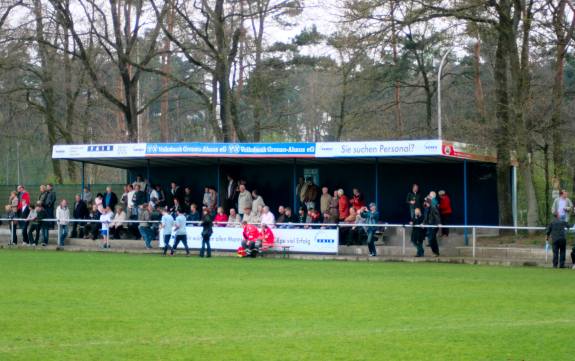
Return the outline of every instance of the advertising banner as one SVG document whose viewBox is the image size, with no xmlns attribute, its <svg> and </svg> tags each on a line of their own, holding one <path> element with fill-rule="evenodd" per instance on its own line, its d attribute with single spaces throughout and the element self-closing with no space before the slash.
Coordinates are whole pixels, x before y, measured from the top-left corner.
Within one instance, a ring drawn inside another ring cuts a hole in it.
<svg viewBox="0 0 575 361">
<path fill-rule="evenodd" d="M 52 159 L 72 159 L 76 158 L 80 159 L 87 158 L 128 158 L 145 157 L 146 151 L 146 143 L 127 143 L 123 144 L 107 144 L 61 145 L 57 145 L 53 146 Z"/>
<path fill-rule="evenodd" d="M 406 156 L 423 156 L 442 155 L 442 141 L 438 140 L 407 140 L 403 141 L 378 141 L 356 142 L 337 142 L 317 143 L 316 150 L 316 158 L 351 157 L 383 157 Z"/>
<path fill-rule="evenodd" d="M 315 157 L 315 143 L 230 143 L 232 144 L 222 143 L 150 143 L 147 144 L 146 155 L 151 157 L 158 156 L 183 157 L 194 156 L 240 157 Z"/>
<path fill-rule="evenodd" d="M 280 245 L 290 246 L 289 252 L 336 254 L 338 251 L 338 233 L 337 229 L 310 229 L 274 228 L 275 244 Z M 211 238 L 210 244 L 213 249 L 224 250 L 236 250 L 241 245 L 242 239 L 242 227 L 213 227 L 214 232 Z M 196 249 L 201 248 L 201 235 L 202 227 L 196 226 L 188 226 L 187 231 L 188 247 Z M 161 248 L 164 246 L 163 237 L 163 231 L 160 229 L 160 240 L 159 244 Z M 183 245 L 179 244 L 178 249 L 183 249 Z"/>
</svg>

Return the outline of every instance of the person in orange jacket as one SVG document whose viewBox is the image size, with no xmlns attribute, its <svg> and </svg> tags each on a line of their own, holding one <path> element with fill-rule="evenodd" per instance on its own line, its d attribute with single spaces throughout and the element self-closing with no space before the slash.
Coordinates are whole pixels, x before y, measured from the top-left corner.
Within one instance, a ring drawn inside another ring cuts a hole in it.
<svg viewBox="0 0 575 361">
<path fill-rule="evenodd" d="M 344 193 L 343 189 L 339 189 L 338 192 L 338 196 L 339 196 L 338 200 L 339 206 L 339 220 L 342 221 L 346 219 L 349 215 L 349 202 L 348 198 Z"/>
<path fill-rule="evenodd" d="M 268 225 L 264 223 L 261 227 L 260 234 L 259 238 L 261 241 L 262 248 L 267 250 L 268 249 L 273 247 L 274 245 L 275 237 L 271 229 Z"/>
</svg>

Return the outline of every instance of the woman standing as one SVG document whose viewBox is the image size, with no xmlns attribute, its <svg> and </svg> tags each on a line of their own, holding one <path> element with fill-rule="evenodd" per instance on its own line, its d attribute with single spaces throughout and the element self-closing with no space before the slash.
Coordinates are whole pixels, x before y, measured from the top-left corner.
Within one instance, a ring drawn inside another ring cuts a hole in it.
<svg viewBox="0 0 575 361">
<path fill-rule="evenodd" d="M 208 209 L 204 209 L 203 213 L 202 224 L 201 222 L 202 230 L 202 244 L 200 252 L 200 257 L 204 257 L 204 252 L 207 247 L 207 258 L 211 258 L 211 252 L 210 239 L 213 232 L 213 224 L 211 216 Z"/>
</svg>

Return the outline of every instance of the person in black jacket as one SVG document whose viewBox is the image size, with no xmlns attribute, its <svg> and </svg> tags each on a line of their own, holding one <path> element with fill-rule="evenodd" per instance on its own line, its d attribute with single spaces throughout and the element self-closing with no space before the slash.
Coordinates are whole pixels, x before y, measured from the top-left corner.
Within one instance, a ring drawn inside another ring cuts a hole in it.
<svg viewBox="0 0 575 361">
<path fill-rule="evenodd" d="M 73 219 L 82 220 L 88 218 L 89 213 L 87 207 L 86 203 L 82 200 L 80 195 L 78 193 L 75 197 L 75 200 L 73 212 Z M 73 222 L 72 227 L 71 237 L 74 238 L 78 237 L 83 238 L 84 234 L 85 223 Z M 80 229 L 80 231 L 78 235 L 78 225 Z"/>
<path fill-rule="evenodd" d="M 55 212 L 54 214 L 56 201 L 57 199 L 56 194 L 52 184 L 47 184 L 46 189 L 46 196 L 44 200 L 43 208 L 47 211 L 48 218 L 55 218 Z M 55 224 L 54 222 L 48 222 L 49 228 L 53 229 Z"/>
<path fill-rule="evenodd" d="M 411 241 L 416 248 L 417 252 L 415 257 L 424 257 L 424 252 L 423 241 L 425 237 L 426 232 L 425 228 L 421 227 L 424 221 L 424 217 L 423 216 L 420 208 L 415 208 L 414 212 L 414 216 L 411 220 L 409 224 L 413 226 L 411 236 Z"/>
<path fill-rule="evenodd" d="M 23 243 L 25 244 L 29 244 L 28 233 L 28 231 L 29 221 L 25 220 L 23 221 L 19 221 L 19 227 L 20 227 L 22 231 Z M 19 214 L 19 218 L 23 219 L 27 219 L 30 214 L 30 206 L 27 204 L 25 199 L 21 200 L 22 207 Z"/>
<path fill-rule="evenodd" d="M 561 220 L 559 214 L 555 214 L 555 218 L 548 226 L 546 232 L 546 241 L 548 241 L 551 236 L 552 241 L 553 259 L 553 268 L 565 268 L 566 244 L 566 229 L 570 228 L 569 224 L 565 221 Z"/>
<path fill-rule="evenodd" d="M 106 188 L 106 192 L 103 196 L 103 200 L 102 204 L 103 208 L 110 208 L 111 210 L 115 210 L 115 208 L 118 203 L 118 199 L 117 195 L 113 192 L 111 186 L 107 186 Z"/>
<path fill-rule="evenodd" d="M 413 184 L 412 187 L 412 191 L 408 193 L 406 199 L 406 203 L 408 204 L 410 212 L 410 219 L 414 217 L 414 212 L 415 208 L 420 208 L 420 210 L 423 206 L 423 202 L 422 197 L 419 191 L 419 187 L 418 184 Z"/>
<path fill-rule="evenodd" d="M 201 224 L 202 228 L 202 244 L 199 256 L 204 258 L 204 252 L 207 247 L 207 258 L 211 257 L 211 252 L 210 239 L 213 232 L 213 222 L 210 214 L 208 209 L 203 209 L 203 215 Z"/>
<path fill-rule="evenodd" d="M 424 224 L 434 226 L 441 226 L 441 219 L 436 200 L 436 192 L 430 192 L 429 196 L 428 205 L 429 203 L 428 211 L 425 218 Z M 429 227 L 427 230 L 427 235 L 429 244 L 434 255 L 437 257 L 439 256 L 439 248 L 437 239 L 438 227 Z"/>
</svg>

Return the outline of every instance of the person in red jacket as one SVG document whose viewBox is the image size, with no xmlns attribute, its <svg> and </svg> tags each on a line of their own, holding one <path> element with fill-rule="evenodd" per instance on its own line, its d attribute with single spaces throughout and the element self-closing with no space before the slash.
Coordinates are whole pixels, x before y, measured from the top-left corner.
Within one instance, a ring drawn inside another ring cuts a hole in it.
<svg viewBox="0 0 575 361">
<path fill-rule="evenodd" d="M 23 185 L 19 185 L 17 188 L 19 201 L 18 204 L 18 212 L 20 212 L 21 211 L 24 204 L 24 200 L 26 205 L 30 205 L 30 196 L 28 192 L 25 189 Z"/>
<path fill-rule="evenodd" d="M 262 247 L 263 250 L 267 250 L 273 247 L 274 245 L 275 237 L 270 227 L 269 228 L 266 224 L 262 224 L 259 237 L 261 241 Z"/>
<path fill-rule="evenodd" d="M 349 202 L 348 198 L 344 193 L 343 189 L 339 189 L 338 192 L 338 196 L 339 196 L 338 200 L 339 206 L 339 220 L 342 221 L 346 219 L 349 215 Z"/>
<path fill-rule="evenodd" d="M 226 226 L 228 221 L 228 217 L 224 212 L 224 208 L 222 207 L 218 207 L 217 209 L 217 213 L 214 219 L 214 223 L 215 223 L 217 227 L 224 227 Z"/>
<path fill-rule="evenodd" d="M 250 224 L 246 221 L 242 222 L 243 228 L 243 234 L 242 232 L 243 240 L 241 246 L 238 250 L 238 254 L 241 255 L 243 254 L 249 256 L 255 257 L 260 244 L 260 232 L 256 225 Z"/>
<path fill-rule="evenodd" d="M 354 188 L 353 191 L 353 196 L 351 200 L 350 201 L 351 206 L 357 211 L 359 212 L 362 208 L 366 206 L 364 197 L 362 193 L 360 192 L 358 188 Z"/>
<path fill-rule="evenodd" d="M 450 197 L 446 193 L 443 189 L 438 192 L 439 198 L 439 210 L 441 218 L 441 223 L 444 225 L 449 224 L 450 218 L 452 214 L 452 210 Z M 447 237 L 449 236 L 449 228 L 443 226 L 441 230 L 441 235 Z"/>
</svg>

